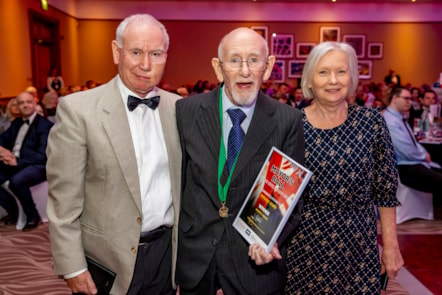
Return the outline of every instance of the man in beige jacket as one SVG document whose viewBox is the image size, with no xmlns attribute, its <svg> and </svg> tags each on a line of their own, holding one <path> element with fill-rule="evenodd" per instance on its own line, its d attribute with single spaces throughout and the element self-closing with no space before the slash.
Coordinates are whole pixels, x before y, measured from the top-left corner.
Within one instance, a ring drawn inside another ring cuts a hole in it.
<svg viewBox="0 0 442 295">
<path fill-rule="evenodd" d="M 112 43 L 113 60 L 118 67 L 118 75 L 109 82 L 99 87 L 62 98 L 57 108 L 56 123 L 49 137 L 47 170 L 49 185 L 48 213 L 51 243 L 55 273 L 63 276 L 74 293 L 96 294 L 97 288 L 87 267 L 86 256 L 101 264 L 117 274 L 110 294 L 173 294 L 174 268 L 176 257 L 177 224 L 179 209 L 181 155 L 175 119 L 175 102 L 179 97 L 156 87 L 160 81 L 165 68 L 169 39 L 165 27 L 150 15 L 134 15 L 124 19 L 117 29 L 116 39 Z"/>
</svg>

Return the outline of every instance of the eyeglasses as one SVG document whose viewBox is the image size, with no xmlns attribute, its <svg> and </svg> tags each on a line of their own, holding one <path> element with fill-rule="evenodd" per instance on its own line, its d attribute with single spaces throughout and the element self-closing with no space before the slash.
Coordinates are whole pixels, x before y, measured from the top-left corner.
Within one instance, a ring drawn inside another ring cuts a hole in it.
<svg viewBox="0 0 442 295">
<path fill-rule="evenodd" d="M 165 51 L 159 50 L 152 51 L 146 52 L 142 50 L 138 49 L 122 49 L 129 53 L 132 59 L 136 60 L 137 61 L 143 61 L 147 53 L 149 59 L 152 64 L 164 64 L 166 61 L 167 54 Z"/>
<path fill-rule="evenodd" d="M 226 70 L 237 70 L 241 69 L 243 61 L 244 62 L 245 62 L 250 70 L 253 71 L 263 71 L 267 65 L 267 61 L 256 58 L 248 58 L 247 60 L 243 60 L 239 58 L 235 57 L 224 61 L 220 60 L 220 64 L 224 65 Z"/>
<path fill-rule="evenodd" d="M 408 101 L 412 101 L 414 99 L 412 97 L 406 96 L 408 97 L 404 96 L 397 96 L 400 97 Z"/>
</svg>

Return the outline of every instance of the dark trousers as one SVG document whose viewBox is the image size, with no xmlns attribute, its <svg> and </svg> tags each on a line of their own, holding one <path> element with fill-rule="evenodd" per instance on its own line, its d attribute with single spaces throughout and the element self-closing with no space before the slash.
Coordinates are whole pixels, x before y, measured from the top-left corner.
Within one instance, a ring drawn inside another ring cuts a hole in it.
<svg viewBox="0 0 442 295">
<path fill-rule="evenodd" d="M 249 294 L 243 287 L 236 274 L 233 262 L 233 258 L 230 252 L 227 239 L 226 239 L 224 234 L 218 246 L 214 256 L 209 266 L 207 271 L 198 285 L 194 289 L 188 290 L 180 288 L 180 295 L 215 295 L 218 289 L 222 289 L 224 295 L 239 294 Z M 193 271 L 190 268 L 189 271 Z"/>
<path fill-rule="evenodd" d="M 9 179 L 9 188 L 18 198 L 28 219 L 38 219 L 40 218 L 31 194 L 30 187 L 31 187 L 46 180 L 46 171 L 45 166 L 42 165 L 28 166 L 20 170 L 15 167 L 4 165 L 0 165 L 0 183 L 2 184 Z M 0 187 L 0 204 L 10 215 L 17 216 L 18 214 L 18 209 L 14 197 L 5 190 Z"/>
<path fill-rule="evenodd" d="M 129 295 L 160 294 L 173 294 L 177 293 L 173 289 L 171 279 L 172 242 L 172 230 L 169 229 L 160 237 L 156 240 L 150 243 L 146 243 L 138 245 L 138 250 L 135 268 L 131 284 L 127 293 Z"/>
<path fill-rule="evenodd" d="M 412 188 L 420 191 L 433 193 L 433 198 L 442 199 L 442 170 L 433 168 L 434 169 L 430 169 L 422 165 L 417 165 L 398 165 L 399 176 L 401 183 Z"/>
</svg>

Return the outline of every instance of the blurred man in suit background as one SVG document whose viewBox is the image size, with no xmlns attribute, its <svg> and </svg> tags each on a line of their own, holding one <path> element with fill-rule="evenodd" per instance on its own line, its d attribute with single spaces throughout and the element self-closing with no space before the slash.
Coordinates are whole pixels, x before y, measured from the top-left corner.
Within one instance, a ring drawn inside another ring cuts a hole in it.
<svg viewBox="0 0 442 295">
<path fill-rule="evenodd" d="M 46 180 L 46 150 L 48 135 L 53 124 L 36 113 L 36 102 L 32 94 L 25 92 L 21 92 L 17 97 L 17 102 L 22 118 L 18 118 L 14 120 L 6 131 L 0 135 L 0 185 L 9 179 L 9 188 L 19 200 L 27 217 L 27 221 L 23 231 L 30 230 L 36 227 L 42 222 L 33 200 L 30 188 L 35 185 Z M 17 222 L 18 210 L 16 202 L 13 196 L 0 186 L 0 204 L 8 213 L 5 222 L 7 224 L 14 224 Z"/>
</svg>

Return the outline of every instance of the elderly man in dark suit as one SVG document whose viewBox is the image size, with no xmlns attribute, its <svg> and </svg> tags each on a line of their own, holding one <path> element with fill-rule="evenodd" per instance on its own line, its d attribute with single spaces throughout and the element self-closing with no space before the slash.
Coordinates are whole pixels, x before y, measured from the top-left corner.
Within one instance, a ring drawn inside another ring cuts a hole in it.
<svg viewBox="0 0 442 295">
<path fill-rule="evenodd" d="M 277 147 L 300 163 L 304 163 L 304 143 L 302 119 L 299 111 L 287 105 L 282 104 L 259 91 L 263 81 L 269 78 L 276 58 L 268 55 L 267 42 L 250 28 L 238 28 L 229 33 L 221 40 L 218 50 L 218 58 L 212 58 L 212 65 L 221 85 L 211 92 L 190 97 L 177 102 L 177 122 L 181 143 L 183 159 L 182 196 L 178 238 L 177 281 L 180 288 L 180 294 L 215 294 L 220 287 L 226 294 L 278 294 L 283 292 L 285 283 L 285 246 L 282 237 L 269 254 L 265 253 L 263 248 L 256 245 L 250 246 L 231 225 L 257 176 L 272 146 Z M 295 228 L 300 219 L 293 218 L 282 233 L 285 237 Z M 292 215 L 299 217 L 302 201 Z"/>
<path fill-rule="evenodd" d="M 9 188 L 16 196 L 19 200 L 27 217 L 27 221 L 23 231 L 30 230 L 38 226 L 41 221 L 41 219 L 32 198 L 30 187 L 46 180 L 46 156 L 45 152 L 47 144 L 48 134 L 53 124 L 36 113 L 36 102 L 31 93 L 23 92 L 17 96 L 18 107 L 23 117 L 14 120 L 6 131 L 0 135 L 0 184 L 9 180 Z M 4 189 L 0 187 L 0 204 L 9 214 L 6 218 L 5 223 L 9 224 L 13 224 L 17 221 L 18 209 L 15 199 Z"/>
</svg>

